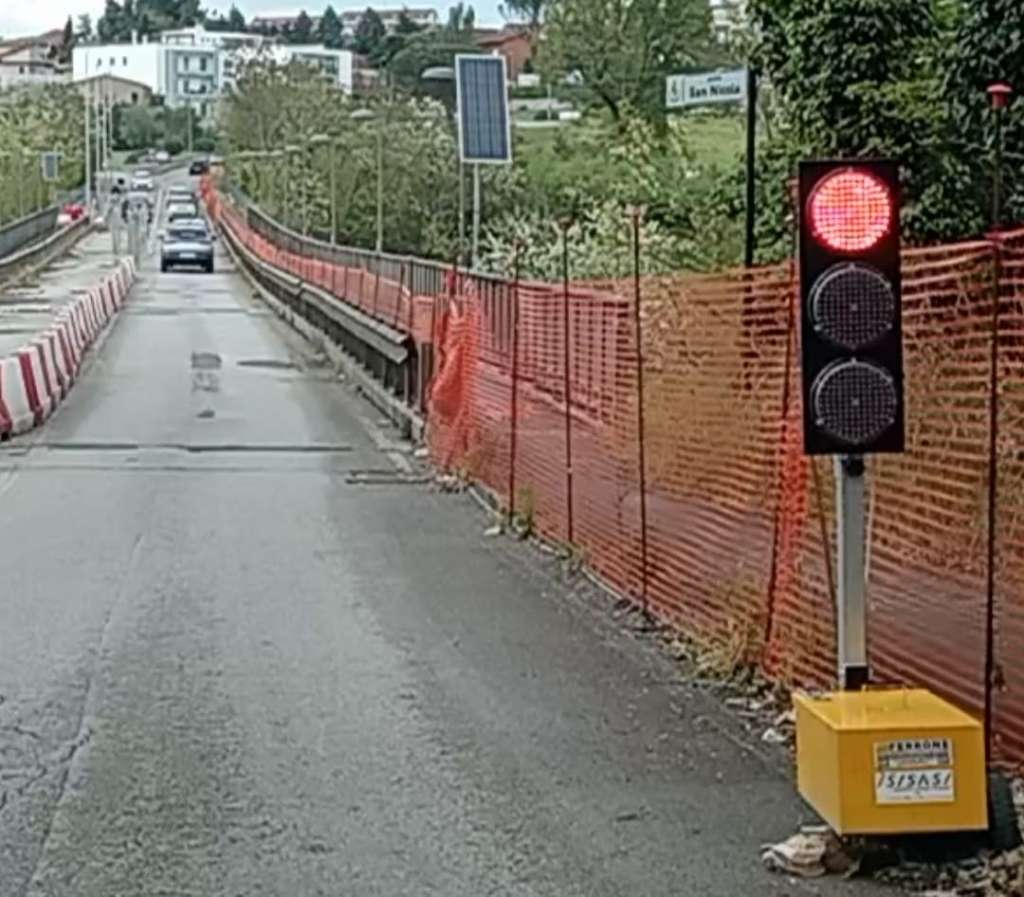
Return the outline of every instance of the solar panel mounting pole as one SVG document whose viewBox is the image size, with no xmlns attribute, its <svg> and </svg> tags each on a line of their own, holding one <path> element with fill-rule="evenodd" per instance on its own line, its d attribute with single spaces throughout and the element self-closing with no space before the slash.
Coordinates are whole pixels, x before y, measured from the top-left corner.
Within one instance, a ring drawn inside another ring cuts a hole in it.
<svg viewBox="0 0 1024 897">
<path fill-rule="evenodd" d="M 463 264 L 466 244 L 465 235 L 466 216 L 465 201 L 465 164 L 460 157 L 458 168 L 458 215 L 459 219 L 458 224 L 458 254 L 459 264 Z"/>
<path fill-rule="evenodd" d="M 860 690 L 868 681 L 869 676 L 867 655 L 865 562 L 866 553 L 865 484 L 865 466 L 863 456 L 847 455 L 835 458 L 835 474 L 836 478 L 838 567 L 837 614 L 838 633 L 837 642 L 839 685 L 842 690 Z"/>
<path fill-rule="evenodd" d="M 472 267 L 476 269 L 479 259 L 479 245 L 481 218 L 481 188 L 480 165 L 475 162 L 472 166 L 473 172 L 473 206 L 472 213 L 473 217 L 472 230 L 472 248 L 471 253 Z"/>
</svg>

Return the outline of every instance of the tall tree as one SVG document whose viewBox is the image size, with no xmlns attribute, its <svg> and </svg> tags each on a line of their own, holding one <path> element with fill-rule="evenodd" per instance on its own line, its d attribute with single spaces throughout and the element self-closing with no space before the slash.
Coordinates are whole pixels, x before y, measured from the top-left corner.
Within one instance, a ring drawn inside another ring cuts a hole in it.
<svg viewBox="0 0 1024 897">
<path fill-rule="evenodd" d="M 551 74 L 579 73 L 585 84 L 619 121 L 626 103 L 653 119 L 662 117 L 665 76 L 714 59 L 717 51 L 711 35 L 710 8 L 706 0 L 552 0 L 546 19 L 545 39 L 541 44 L 541 65 Z"/>
<path fill-rule="evenodd" d="M 228 30 L 235 32 L 247 32 L 247 23 L 244 16 L 236 5 L 232 4 L 227 18 Z"/>
<path fill-rule="evenodd" d="M 396 34 L 406 37 L 420 32 L 424 28 L 412 20 L 404 8 L 399 14 L 395 29 Z"/>
<path fill-rule="evenodd" d="M 312 21 L 305 10 L 301 10 L 289 32 L 289 42 L 297 44 L 307 44 L 312 41 L 313 31 L 313 25 Z"/>
<path fill-rule="evenodd" d="M 386 26 L 378 13 L 373 8 L 367 8 L 359 20 L 354 33 L 354 49 L 359 53 L 372 56 L 377 53 L 387 34 Z"/>
<path fill-rule="evenodd" d="M 97 24 L 97 34 L 101 41 L 111 42 L 125 39 L 124 12 L 117 0 L 106 0 L 103 14 Z"/>
<path fill-rule="evenodd" d="M 471 5 L 460 2 L 450 8 L 446 27 L 449 32 L 458 33 L 471 32 L 475 26 L 475 11 Z"/>
<path fill-rule="evenodd" d="M 1024 156 L 1024 123 L 1022 119 L 1024 84 L 1024 5 L 1017 0 L 973 0 L 961 5 L 943 62 L 945 76 L 941 94 L 948 99 L 950 115 L 950 139 L 969 163 L 971 188 L 959 192 L 964 211 L 971 209 L 976 219 L 987 224 L 991 199 L 990 149 L 994 142 L 994 123 L 985 91 L 994 82 L 1008 82 L 1015 90 L 1014 100 L 1004 114 L 1004 139 L 1007 158 L 1014 161 L 1004 167 L 1005 210 L 1015 221 L 1024 217 L 1024 175 L 1020 163 Z"/>
<path fill-rule="evenodd" d="M 507 0 L 501 7 L 501 11 L 506 20 L 514 20 L 524 22 L 529 25 L 531 31 L 537 31 L 552 0 Z"/>
<path fill-rule="evenodd" d="M 87 12 L 79 16 L 77 20 L 77 25 L 76 32 L 77 38 L 81 41 L 88 41 L 92 39 L 93 35 L 93 29 L 92 18 Z"/>
<path fill-rule="evenodd" d="M 1016 0 L 839 0 L 824 4 L 817 0 L 751 0 L 748 7 L 756 39 L 754 56 L 770 80 L 779 101 L 773 138 L 761 156 L 774 169 L 762 171 L 761 184 L 777 184 L 776 220 L 782 221 L 788 202 L 780 186 L 800 156 L 843 156 L 886 155 L 900 160 L 904 194 L 903 221 L 905 232 L 914 241 L 933 241 L 980 233 L 986 226 L 985 150 L 987 113 L 984 86 L 998 71 L 1024 78 L 1024 11 Z M 773 237 L 780 247 L 790 243 L 782 227 Z"/>
<path fill-rule="evenodd" d="M 61 63 L 66 64 L 70 62 L 75 41 L 75 34 L 73 22 L 70 14 L 66 21 L 63 32 L 61 44 L 57 54 L 58 59 Z"/>
<path fill-rule="evenodd" d="M 318 40 L 326 46 L 333 49 L 341 48 L 344 42 L 343 29 L 342 23 L 333 6 L 328 4 L 318 24 L 316 35 Z"/>
<path fill-rule="evenodd" d="M 421 73 L 429 67 L 453 66 L 455 55 L 461 53 L 477 53 L 480 49 L 464 34 L 453 34 L 444 29 L 439 30 L 425 31 L 409 39 L 403 47 L 394 54 L 388 68 L 395 85 L 411 93 L 433 93 L 420 80 Z"/>
</svg>

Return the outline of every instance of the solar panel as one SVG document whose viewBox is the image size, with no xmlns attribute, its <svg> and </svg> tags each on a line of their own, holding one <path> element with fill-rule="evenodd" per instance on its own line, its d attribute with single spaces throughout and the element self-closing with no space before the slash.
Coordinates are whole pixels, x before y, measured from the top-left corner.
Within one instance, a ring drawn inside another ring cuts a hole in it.
<svg viewBox="0 0 1024 897">
<path fill-rule="evenodd" d="M 463 162 L 476 163 L 509 164 L 511 160 L 510 123 L 507 96 L 505 59 L 499 56 L 461 55 L 456 56 L 456 72 L 460 149 Z"/>
</svg>

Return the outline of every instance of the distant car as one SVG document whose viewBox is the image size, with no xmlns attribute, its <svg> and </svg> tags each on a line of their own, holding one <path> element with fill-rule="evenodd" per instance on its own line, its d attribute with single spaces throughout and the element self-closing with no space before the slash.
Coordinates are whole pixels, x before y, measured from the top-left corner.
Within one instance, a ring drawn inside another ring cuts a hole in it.
<svg viewBox="0 0 1024 897">
<path fill-rule="evenodd" d="M 189 170 L 189 174 L 193 176 L 206 175 L 209 171 L 209 164 L 208 160 L 198 159 L 191 163 Z"/>
<path fill-rule="evenodd" d="M 161 150 L 156 152 L 154 157 L 157 162 L 163 164 L 169 162 L 171 157 L 169 153 L 165 150 Z"/>
<path fill-rule="evenodd" d="M 179 219 L 172 224 L 176 228 L 195 229 L 204 230 L 212 241 L 216 241 L 216 236 L 211 230 L 209 225 L 205 219 L 198 217 L 189 219 Z"/>
<path fill-rule="evenodd" d="M 168 204 L 166 212 L 166 217 L 168 222 L 173 222 L 185 219 L 194 219 L 200 217 L 198 206 L 193 202 L 181 202 L 173 201 Z"/>
<path fill-rule="evenodd" d="M 184 185 L 175 185 L 168 188 L 167 194 L 169 202 L 195 202 L 195 193 L 192 187 Z"/>
<path fill-rule="evenodd" d="M 147 175 L 146 177 L 133 177 L 130 182 L 129 186 L 129 190 L 133 192 L 151 192 L 155 189 L 155 185 L 151 177 Z"/>
<path fill-rule="evenodd" d="M 174 223 L 161 237 L 161 272 L 167 272 L 173 268 L 186 267 L 195 267 L 203 269 L 208 273 L 214 273 L 214 254 L 213 241 L 205 224 L 198 226 L 182 223 Z"/>
<path fill-rule="evenodd" d="M 66 203 L 63 207 L 58 215 L 58 225 L 64 225 L 79 221 L 85 214 L 85 206 L 80 203 Z"/>
</svg>

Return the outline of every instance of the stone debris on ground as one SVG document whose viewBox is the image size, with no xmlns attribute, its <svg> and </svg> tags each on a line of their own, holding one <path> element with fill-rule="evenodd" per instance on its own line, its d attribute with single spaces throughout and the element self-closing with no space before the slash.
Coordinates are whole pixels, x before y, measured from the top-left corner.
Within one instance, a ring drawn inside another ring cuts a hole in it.
<svg viewBox="0 0 1024 897">
<path fill-rule="evenodd" d="M 884 883 L 893 885 L 911 893 L 944 897 L 1024 897 L 1024 850 L 1018 849 L 996 855 L 985 853 L 959 861 L 938 863 L 904 862 L 876 871 L 875 878 Z"/>
<path fill-rule="evenodd" d="M 1024 846 L 999 854 L 984 850 L 962 859 L 931 862 L 909 861 L 898 840 L 890 841 L 880 838 L 840 838 L 826 826 L 804 826 L 798 833 L 778 844 L 762 846 L 761 860 L 769 871 L 794 877 L 813 878 L 834 874 L 849 877 L 856 875 L 872 876 L 879 881 L 920 897 L 1024 897 Z M 1011 787 L 1019 820 L 1024 830 L 1024 777 L 1012 780 Z"/>
<path fill-rule="evenodd" d="M 856 861 L 848 854 L 842 841 L 826 826 L 803 826 L 800 832 L 777 844 L 762 846 L 761 860 L 770 871 L 802 878 L 817 878 L 828 874 L 847 875 L 856 870 Z"/>
<path fill-rule="evenodd" d="M 465 491 L 465 482 L 457 476 L 450 474 L 440 474 L 435 477 L 435 484 L 441 492 L 457 493 Z"/>
</svg>

